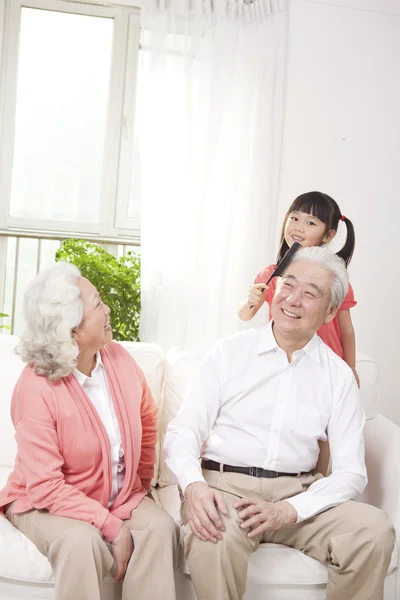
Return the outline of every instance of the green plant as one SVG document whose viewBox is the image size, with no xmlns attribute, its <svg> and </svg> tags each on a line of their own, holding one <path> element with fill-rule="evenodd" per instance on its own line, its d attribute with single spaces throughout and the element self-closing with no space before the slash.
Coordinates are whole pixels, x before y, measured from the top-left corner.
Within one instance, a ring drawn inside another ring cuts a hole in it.
<svg viewBox="0 0 400 600">
<path fill-rule="evenodd" d="M 11 331 L 11 327 L 7 325 L 0 324 L 0 329 L 7 329 Z M 8 314 L 0 312 L 0 318 L 4 318 L 9 316 Z"/>
<path fill-rule="evenodd" d="M 114 340 L 139 341 L 140 289 L 140 256 L 130 251 L 123 257 L 117 259 L 97 244 L 78 239 L 70 239 L 64 241 L 55 256 L 56 261 L 64 261 L 72 263 L 78 267 L 82 275 L 90 281 L 98 290 L 104 303 L 111 308 L 111 324 Z"/>
</svg>

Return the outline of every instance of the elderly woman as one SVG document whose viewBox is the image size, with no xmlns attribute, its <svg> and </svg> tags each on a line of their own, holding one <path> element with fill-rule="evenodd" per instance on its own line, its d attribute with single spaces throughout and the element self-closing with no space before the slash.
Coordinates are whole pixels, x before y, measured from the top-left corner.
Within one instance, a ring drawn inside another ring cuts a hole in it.
<svg viewBox="0 0 400 600">
<path fill-rule="evenodd" d="M 157 410 L 143 373 L 130 355 L 121 345 L 112 342 L 110 310 L 102 301 L 95 287 L 72 264 L 60 263 L 35 277 L 25 293 L 25 329 L 18 351 L 27 364 L 14 390 L 11 408 L 18 450 L 14 469 L 0 495 L 0 506 L 14 526 L 26 535 L 49 560 L 55 573 L 57 600 L 99 600 L 102 580 L 113 566 L 117 582 L 123 580 L 122 600 L 175 600 L 174 563 L 178 545 L 177 528 L 172 518 L 148 496 L 156 456 Z"/>
</svg>

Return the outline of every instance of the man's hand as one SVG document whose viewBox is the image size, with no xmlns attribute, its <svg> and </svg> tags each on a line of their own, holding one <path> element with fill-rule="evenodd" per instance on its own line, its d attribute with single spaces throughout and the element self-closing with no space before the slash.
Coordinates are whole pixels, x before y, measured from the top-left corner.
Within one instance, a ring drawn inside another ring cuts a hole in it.
<svg viewBox="0 0 400 600">
<path fill-rule="evenodd" d="M 268 531 L 275 531 L 297 521 L 297 512 L 289 502 L 281 501 L 274 503 L 267 502 L 256 498 L 243 498 L 234 503 L 233 507 L 238 511 L 238 515 L 243 521 L 240 526 L 245 529 L 250 528 L 247 536 L 252 537 Z"/>
<path fill-rule="evenodd" d="M 116 582 L 122 581 L 125 575 L 128 564 L 134 549 L 131 533 L 127 526 L 123 524 L 118 534 L 111 543 L 111 550 L 115 561 L 116 569 L 115 578 Z"/>
<path fill-rule="evenodd" d="M 227 515 L 228 511 L 222 493 L 211 488 L 204 482 L 195 482 L 188 485 L 185 491 L 186 505 L 186 513 L 188 525 L 195 536 L 204 541 L 211 541 L 215 543 L 223 538 L 221 533 L 225 530 L 223 522 L 221 518 L 220 513 Z"/>
</svg>

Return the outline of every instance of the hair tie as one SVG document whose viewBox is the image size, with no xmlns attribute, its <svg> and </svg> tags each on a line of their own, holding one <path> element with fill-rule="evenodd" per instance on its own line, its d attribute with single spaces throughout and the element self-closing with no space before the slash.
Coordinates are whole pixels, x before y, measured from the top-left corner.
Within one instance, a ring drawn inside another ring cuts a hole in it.
<svg viewBox="0 0 400 600">
<path fill-rule="evenodd" d="M 341 221 L 345 221 L 346 218 L 343 214 L 340 219 Z"/>
</svg>

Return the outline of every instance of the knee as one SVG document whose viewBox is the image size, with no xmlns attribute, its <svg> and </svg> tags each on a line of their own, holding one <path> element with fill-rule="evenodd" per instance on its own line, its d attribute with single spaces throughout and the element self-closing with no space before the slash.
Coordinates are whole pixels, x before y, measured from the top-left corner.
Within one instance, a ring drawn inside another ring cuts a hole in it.
<svg viewBox="0 0 400 600">
<path fill-rule="evenodd" d="M 72 556 L 79 561 L 83 557 L 87 557 L 88 553 L 92 553 L 107 548 L 103 540 L 99 530 L 95 527 L 87 523 L 77 521 L 77 523 L 72 525 L 68 528 L 59 536 L 53 542 L 49 550 L 51 554 L 58 554 L 62 552 L 64 556 Z"/>
<path fill-rule="evenodd" d="M 392 522 L 385 512 L 370 505 L 362 505 L 360 516 L 361 518 L 361 526 L 359 530 L 360 535 L 359 539 L 361 544 L 369 548 L 371 553 L 383 553 L 386 557 L 390 557 L 393 551 L 396 536 L 394 527 Z"/>
<path fill-rule="evenodd" d="M 240 550 L 240 546 L 237 542 L 236 536 L 234 536 L 230 530 L 225 530 L 222 534 L 222 538 L 215 543 L 208 541 L 201 540 L 191 532 L 189 525 L 186 525 L 185 529 L 184 546 L 185 556 L 189 561 L 192 557 L 196 562 L 198 557 L 202 557 L 202 561 L 206 557 L 210 564 L 219 564 L 220 561 L 225 559 L 233 554 L 237 554 Z"/>
<path fill-rule="evenodd" d="M 384 511 L 377 509 L 376 514 L 366 524 L 366 529 L 368 533 L 369 539 L 373 541 L 375 547 L 383 548 L 386 554 L 391 555 L 393 551 L 396 538 L 395 530 L 391 520 Z"/>
<path fill-rule="evenodd" d="M 164 539 L 168 539 L 172 540 L 177 543 L 179 536 L 179 526 L 171 516 L 165 510 L 161 510 L 158 514 L 156 519 L 153 520 L 149 525 L 150 530 L 160 537 Z"/>
</svg>

